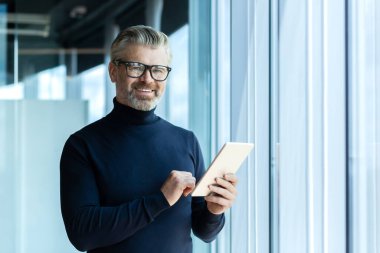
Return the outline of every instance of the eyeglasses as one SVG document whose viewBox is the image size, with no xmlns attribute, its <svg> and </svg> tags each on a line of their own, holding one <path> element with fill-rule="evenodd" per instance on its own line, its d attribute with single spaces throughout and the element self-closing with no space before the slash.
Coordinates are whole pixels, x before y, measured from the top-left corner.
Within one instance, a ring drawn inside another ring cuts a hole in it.
<svg viewBox="0 0 380 253">
<path fill-rule="evenodd" d="M 147 65 L 142 63 L 136 62 L 118 60 L 114 60 L 114 64 L 118 67 L 121 63 L 125 66 L 126 70 L 128 76 L 134 78 L 139 78 L 144 75 L 145 71 L 148 69 L 152 78 L 157 81 L 165 81 L 167 78 L 171 69 L 171 68 L 166 66 L 160 65 Z"/>
</svg>

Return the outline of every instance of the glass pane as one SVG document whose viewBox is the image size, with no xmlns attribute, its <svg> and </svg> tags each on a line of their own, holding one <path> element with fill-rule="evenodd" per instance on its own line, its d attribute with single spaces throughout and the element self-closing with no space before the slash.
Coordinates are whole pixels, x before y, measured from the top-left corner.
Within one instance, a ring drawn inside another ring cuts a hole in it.
<svg viewBox="0 0 380 253">
<path fill-rule="evenodd" d="M 189 45 L 189 25 L 185 25 L 170 36 L 172 53 L 173 57 L 172 62 L 173 69 L 170 73 L 167 85 L 166 96 L 168 96 L 168 105 L 169 115 L 168 120 L 175 125 L 188 129 L 189 125 L 189 72 L 189 55 L 188 51 Z"/>
<path fill-rule="evenodd" d="M 32 1 L 16 0 L 6 4 L 0 3 L 0 162 L 0 201 L 5 205 L 0 211 L 0 252 L 76 252 L 67 237 L 60 214 L 59 191 L 59 160 L 63 145 L 68 136 L 85 125 L 104 116 L 111 107 L 114 94 L 114 85 L 109 82 L 106 62 L 110 41 L 114 39 L 115 31 L 134 24 L 146 24 L 145 2 L 92 0 L 88 1 Z M 167 95 L 169 104 L 172 104 L 169 120 L 187 129 L 189 125 L 188 78 L 188 6 L 184 1 L 164 5 L 162 17 L 162 29 L 169 35 L 177 31 L 173 36 L 177 62 L 170 87 L 176 85 Z"/>
<path fill-rule="evenodd" d="M 211 54 L 210 50 L 211 46 L 211 20 L 211 1 L 196 0 L 198 1 L 189 1 L 189 49 L 189 127 L 196 135 L 201 146 L 205 164 L 209 164 L 211 160 L 210 150 L 211 144 L 211 69 Z M 205 243 L 198 239 L 194 238 L 194 245 L 193 252 L 205 253 L 210 251 L 210 245 Z"/>
<path fill-rule="evenodd" d="M 349 96 L 349 166 L 350 176 L 349 180 L 350 193 L 349 197 L 350 217 L 349 227 L 350 235 L 350 252 L 356 253 L 363 252 L 380 252 L 379 240 L 380 236 L 379 209 L 380 178 L 379 153 L 380 105 L 380 83 L 379 79 L 380 61 L 380 48 L 378 43 L 380 28 L 380 5 L 378 1 L 372 0 L 364 2 L 355 0 L 351 0 L 349 12 L 350 27 L 349 48 L 349 87 L 350 91 Z"/>
<path fill-rule="evenodd" d="M 295 1 L 275 1 L 271 2 L 271 124 L 271 240 L 272 252 L 319 252 L 323 251 L 342 252 L 346 249 L 346 140 L 345 100 L 346 96 L 345 51 L 344 1 L 324 2 L 312 1 L 303 2 Z"/>
<path fill-rule="evenodd" d="M 278 96 L 278 109 L 276 117 L 278 117 L 278 143 L 275 144 L 278 149 L 278 157 L 279 203 L 278 209 L 279 211 L 279 222 L 278 226 L 279 232 L 279 252 L 288 253 L 300 253 L 307 252 L 307 243 L 308 239 L 307 220 L 307 155 L 308 142 L 307 131 L 307 101 L 306 99 L 307 85 L 306 81 L 307 73 L 305 68 L 306 64 L 306 33 L 304 26 L 306 23 L 306 7 L 304 2 L 292 1 L 279 1 L 279 29 Z"/>
</svg>

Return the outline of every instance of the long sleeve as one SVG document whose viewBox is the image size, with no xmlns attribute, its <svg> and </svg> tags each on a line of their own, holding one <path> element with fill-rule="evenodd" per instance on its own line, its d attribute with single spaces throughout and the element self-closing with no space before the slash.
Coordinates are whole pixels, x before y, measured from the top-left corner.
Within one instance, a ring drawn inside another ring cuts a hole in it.
<svg viewBox="0 0 380 253">
<path fill-rule="evenodd" d="M 193 232 L 197 237 L 206 242 L 210 242 L 214 240 L 223 227 L 225 222 L 225 218 L 224 214 L 219 215 L 215 215 L 210 212 L 207 208 L 206 202 L 203 197 L 192 197 L 192 228 Z M 195 166 L 195 175 L 197 182 L 199 181 L 202 176 L 204 172 L 204 163 L 203 158 L 199 144 L 195 136 L 194 137 L 194 156 L 193 158 Z"/>
<path fill-rule="evenodd" d="M 95 173 L 92 167 L 92 162 L 87 153 L 85 144 L 78 138 L 71 136 L 65 145 L 62 154 L 60 166 L 61 192 L 61 209 L 67 233 L 69 238 L 72 243 L 78 250 L 83 251 L 111 245 L 115 244 L 129 237 L 152 222 L 160 213 L 170 206 L 161 192 L 135 199 L 129 202 L 113 206 L 102 206 Z"/>
<path fill-rule="evenodd" d="M 223 227 L 225 222 L 225 218 L 224 214 L 219 215 L 215 215 L 209 212 L 207 208 L 203 197 L 193 197 L 192 204 L 192 225 L 193 233 L 199 238 L 206 242 L 210 242 L 214 240 L 219 232 L 221 231 Z"/>
</svg>

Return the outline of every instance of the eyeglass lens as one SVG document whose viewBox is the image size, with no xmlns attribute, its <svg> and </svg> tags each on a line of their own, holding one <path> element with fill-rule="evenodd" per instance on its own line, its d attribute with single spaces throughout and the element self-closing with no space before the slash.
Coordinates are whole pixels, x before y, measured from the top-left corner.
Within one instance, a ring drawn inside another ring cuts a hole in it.
<svg viewBox="0 0 380 253">
<path fill-rule="evenodd" d="M 168 75 L 169 71 L 165 66 L 154 65 L 152 66 L 147 66 L 143 64 L 139 63 L 138 63 L 129 62 L 125 64 L 126 66 L 128 76 L 136 78 L 141 77 L 145 72 L 146 68 L 148 68 L 152 78 L 158 81 L 162 81 L 166 79 Z"/>
</svg>

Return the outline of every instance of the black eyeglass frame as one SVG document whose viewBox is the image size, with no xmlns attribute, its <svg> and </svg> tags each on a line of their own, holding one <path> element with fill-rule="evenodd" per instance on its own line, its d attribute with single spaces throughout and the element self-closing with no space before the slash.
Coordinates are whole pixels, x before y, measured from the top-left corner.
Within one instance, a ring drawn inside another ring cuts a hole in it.
<svg viewBox="0 0 380 253">
<path fill-rule="evenodd" d="M 170 67 L 162 65 L 147 65 L 139 62 L 129 61 L 125 61 L 118 59 L 116 60 L 114 60 L 113 62 L 116 66 L 120 66 L 118 65 L 123 64 L 126 68 L 126 72 L 129 77 L 134 78 L 139 78 L 144 75 L 147 69 L 148 69 L 151 77 L 156 81 L 165 81 L 169 75 L 169 74 L 172 69 Z M 130 76 L 128 73 L 127 68 L 129 64 L 139 64 L 145 67 L 144 68 L 144 69 L 140 76 Z M 159 80 L 155 78 L 154 79 L 151 69 L 154 67 L 163 67 L 167 69 L 167 74 L 164 80 Z"/>
</svg>

